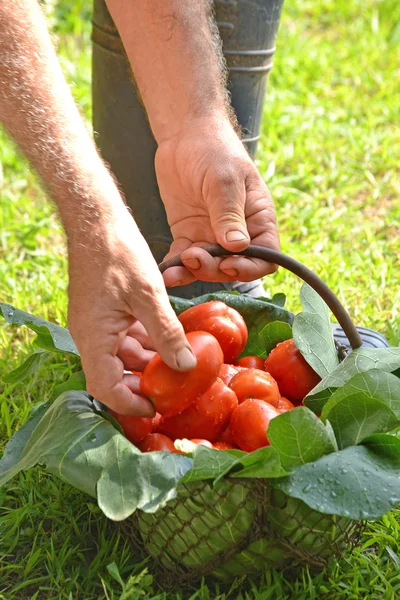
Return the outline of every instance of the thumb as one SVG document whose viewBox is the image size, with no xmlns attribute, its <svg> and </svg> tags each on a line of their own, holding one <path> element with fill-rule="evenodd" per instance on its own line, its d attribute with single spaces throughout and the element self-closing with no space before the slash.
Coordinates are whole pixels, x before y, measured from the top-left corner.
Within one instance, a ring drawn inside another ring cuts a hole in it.
<svg viewBox="0 0 400 600">
<path fill-rule="evenodd" d="M 171 306 L 166 291 L 160 291 L 152 297 L 151 301 L 138 317 L 141 322 L 144 326 L 155 349 L 167 365 L 173 369 L 179 371 L 188 371 L 196 366 L 197 361 L 188 342 L 182 326 Z"/>
<path fill-rule="evenodd" d="M 250 238 L 247 228 L 245 216 L 246 188 L 244 178 L 239 179 L 235 176 L 230 177 L 224 176 L 216 184 L 210 195 L 209 211 L 211 224 L 214 234 L 218 243 L 228 250 L 234 252 L 243 250 L 249 246 Z"/>
</svg>

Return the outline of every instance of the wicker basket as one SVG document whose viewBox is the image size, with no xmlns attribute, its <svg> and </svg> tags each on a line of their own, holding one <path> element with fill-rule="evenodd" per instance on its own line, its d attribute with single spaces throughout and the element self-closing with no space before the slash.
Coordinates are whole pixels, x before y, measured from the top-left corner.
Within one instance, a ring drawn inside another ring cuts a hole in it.
<svg viewBox="0 0 400 600">
<path fill-rule="evenodd" d="M 162 586 L 166 588 L 191 583 L 210 575 L 224 581 L 250 574 L 260 573 L 270 568 L 285 569 L 304 564 L 319 570 L 325 567 L 330 557 L 339 556 L 356 545 L 364 526 L 362 522 L 339 516 L 322 514 L 310 508 L 301 501 L 286 495 L 274 487 L 272 481 L 261 479 L 234 479 L 224 478 L 215 485 L 207 481 L 180 484 L 176 498 L 155 513 L 138 512 L 122 524 L 124 532 L 142 553 L 150 555 Z M 334 294 L 315 274 L 293 259 L 273 250 L 252 246 L 241 254 L 264 259 L 289 269 L 313 287 L 325 301 L 339 321 L 354 349 L 363 343 L 349 316 Z M 160 264 L 160 270 L 181 265 L 180 256 Z M 218 246 L 205 247 L 214 256 L 227 255 L 227 251 Z M 345 356 L 343 347 L 338 347 L 339 359 Z"/>
<path fill-rule="evenodd" d="M 319 570 L 325 567 L 330 557 L 338 556 L 357 545 L 364 527 L 364 523 L 333 515 L 326 515 L 311 509 L 301 501 L 287 496 L 272 487 L 268 481 L 257 479 L 251 480 L 225 479 L 213 487 L 207 482 L 203 482 L 181 485 L 176 499 L 169 502 L 166 507 L 153 514 L 139 512 L 122 524 L 123 531 L 141 553 L 152 557 L 152 567 L 164 588 L 193 583 L 204 577 L 213 576 L 224 581 L 247 575 L 255 575 L 271 568 L 282 569 L 305 565 Z M 220 506 L 224 505 L 224 519 L 221 518 Z"/>
</svg>

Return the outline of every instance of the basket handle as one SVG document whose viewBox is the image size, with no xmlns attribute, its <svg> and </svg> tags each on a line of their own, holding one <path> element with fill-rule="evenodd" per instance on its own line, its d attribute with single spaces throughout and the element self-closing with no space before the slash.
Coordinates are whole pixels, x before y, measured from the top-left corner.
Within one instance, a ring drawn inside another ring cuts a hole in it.
<svg viewBox="0 0 400 600">
<path fill-rule="evenodd" d="M 352 348 L 355 349 L 361 346 L 363 342 L 356 328 L 349 315 L 339 300 L 329 287 L 312 271 L 302 264 L 294 259 L 278 251 L 261 246 L 251 245 L 245 250 L 241 252 L 230 252 L 219 245 L 209 245 L 201 247 L 214 257 L 234 255 L 242 255 L 261 259 L 268 262 L 276 264 L 290 271 L 307 283 L 321 296 L 337 319 L 348 339 Z M 159 267 L 162 274 L 166 269 L 173 267 L 184 266 L 179 255 L 178 255 L 162 262 Z"/>
</svg>

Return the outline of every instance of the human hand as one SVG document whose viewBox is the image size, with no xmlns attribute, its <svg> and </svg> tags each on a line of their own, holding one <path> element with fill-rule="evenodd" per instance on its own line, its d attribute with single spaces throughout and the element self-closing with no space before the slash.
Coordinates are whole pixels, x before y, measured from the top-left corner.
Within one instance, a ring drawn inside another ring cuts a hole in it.
<svg viewBox="0 0 400 600">
<path fill-rule="evenodd" d="M 259 259 L 237 256 L 213 258 L 198 246 L 216 243 L 233 252 L 243 251 L 250 243 L 279 250 L 279 241 L 274 206 L 271 196 L 255 165 L 249 156 L 227 117 L 215 116 L 199 119 L 184 127 L 177 135 L 160 143 L 155 158 L 157 179 L 174 240 L 166 258 L 182 253 L 183 267 L 168 268 L 163 275 L 166 286 L 184 285 L 196 280 L 225 282 L 238 280 L 251 281 L 276 270 L 276 266 Z"/>
<path fill-rule="evenodd" d="M 142 371 L 154 354 L 154 348 L 169 366 L 177 370 L 184 371 L 194 367 L 196 360 L 186 339 L 183 329 L 170 304 L 161 275 L 147 245 L 126 209 L 122 207 L 113 220 L 97 226 L 92 238 L 77 242 L 69 241 L 69 266 L 70 274 L 69 297 L 69 328 L 80 353 L 89 393 L 97 399 L 118 413 L 147 417 L 153 417 L 156 412 L 151 401 L 140 394 L 140 378 L 133 374 L 125 374 L 124 370 Z"/>
</svg>

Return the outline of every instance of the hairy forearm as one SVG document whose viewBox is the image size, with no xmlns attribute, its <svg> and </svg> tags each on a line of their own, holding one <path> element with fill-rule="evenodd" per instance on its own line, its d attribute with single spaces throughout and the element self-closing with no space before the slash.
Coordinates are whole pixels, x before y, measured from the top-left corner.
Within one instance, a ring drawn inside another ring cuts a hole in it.
<svg viewBox="0 0 400 600">
<path fill-rule="evenodd" d="M 159 143 L 179 132 L 187 122 L 209 114 L 228 115 L 230 111 L 227 99 L 224 68 L 218 33 L 212 22 L 209 0 L 135 0 L 106 0 L 111 14 L 119 31 L 147 112 L 154 135 Z"/>
<path fill-rule="evenodd" d="M 97 222 L 111 218 L 115 209 L 126 210 L 111 176 L 102 162 L 80 116 L 60 67 L 42 14 L 37 2 L 30 0 L 0 0 L 0 119 L 37 171 L 50 195 L 57 205 L 68 237 L 72 242 L 75 238 L 93 231 L 93 225 Z"/>
</svg>

